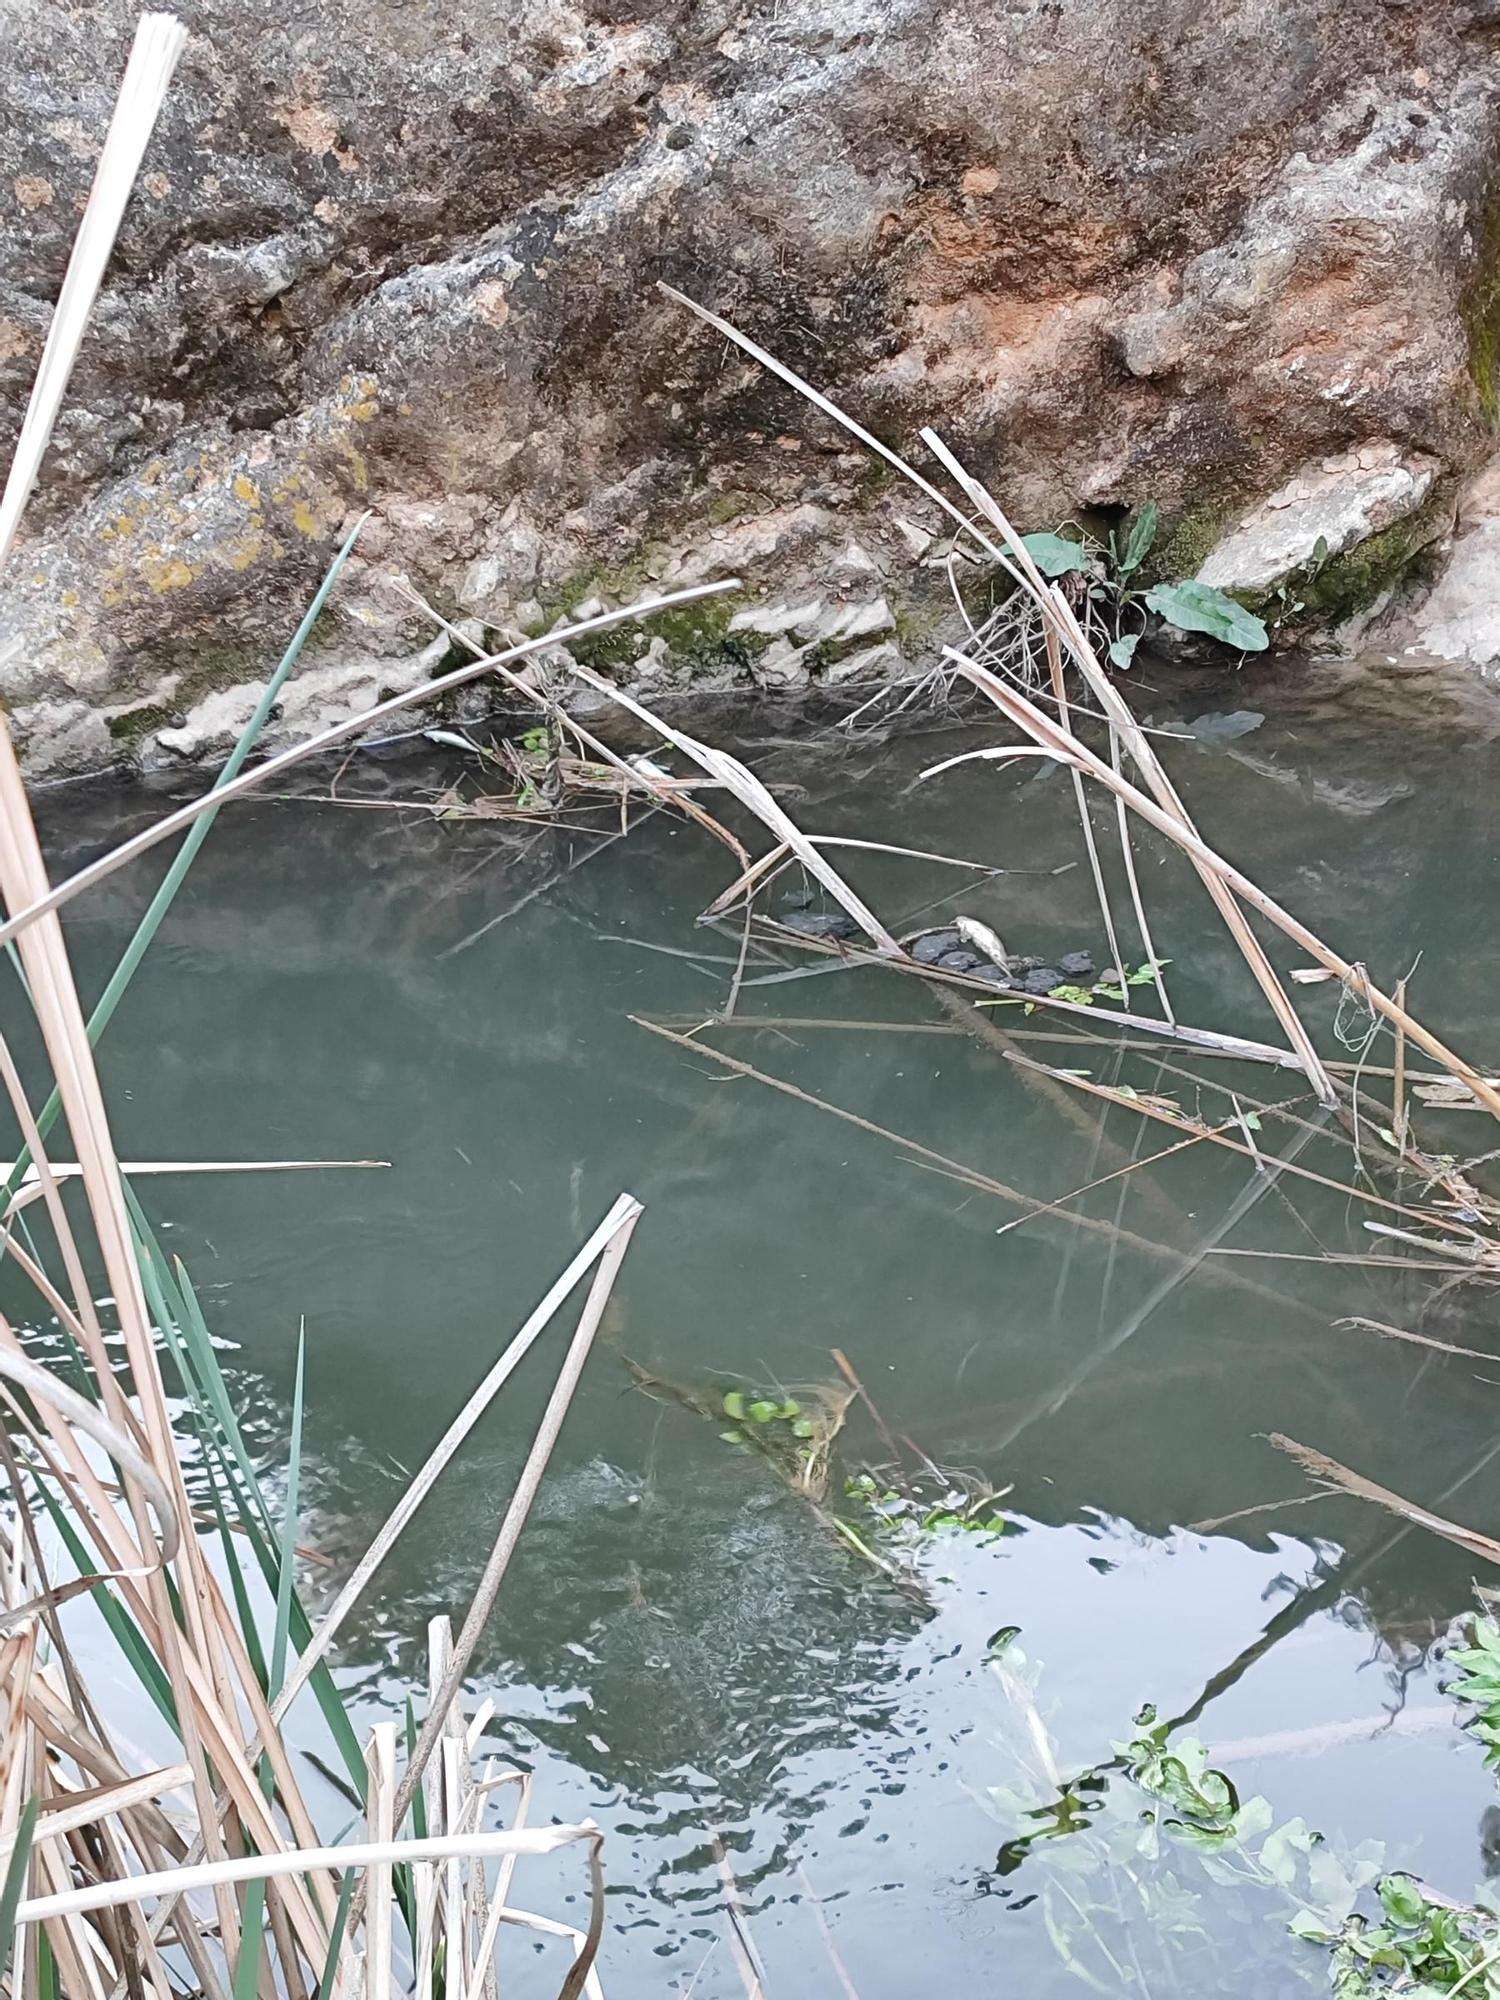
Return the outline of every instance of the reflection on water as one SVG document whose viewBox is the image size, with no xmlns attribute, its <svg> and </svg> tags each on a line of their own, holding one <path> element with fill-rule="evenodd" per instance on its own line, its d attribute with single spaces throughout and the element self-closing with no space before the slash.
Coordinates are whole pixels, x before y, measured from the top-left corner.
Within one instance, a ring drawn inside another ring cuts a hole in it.
<svg viewBox="0 0 1500 2000">
<path fill-rule="evenodd" d="M 631 1014 L 699 1021 L 723 1002 L 736 945 L 692 924 L 726 877 L 722 854 L 662 817 L 576 866 L 587 839 L 293 802 L 239 807 L 217 829 L 102 1051 L 122 1151 L 133 1156 L 384 1156 L 386 1173 L 148 1184 L 148 1205 L 194 1273 L 260 1449 L 279 1451 L 298 1323 L 307 1323 L 310 1515 L 304 1530 L 341 1575 L 514 1326 L 622 1186 L 648 1203 L 619 1287 L 618 1345 L 663 1376 L 815 1385 L 847 1351 L 891 1427 L 937 1461 L 1010 1488 L 1016 1527 L 998 1542 L 942 1541 L 931 1555 L 932 1617 L 848 1557 L 811 1510 L 689 1412 L 641 1395 L 611 1350 L 597 1352 L 474 1673 L 500 1745 L 537 1770 L 542 1811 L 594 1814 L 609 1831 L 611 1995 L 737 1994 L 712 1837 L 728 1852 L 775 1993 L 840 1994 L 824 1925 L 863 2000 L 953 1988 L 1073 1991 L 1023 1869 L 1000 1879 L 988 1793 L 1004 1782 L 1014 1716 L 987 1657 L 996 1630 L 1019 1626 L 1061 1769 L 1098 1764 L 1145 1700 L 1244 1754 L 1235 1781 L 1351 1842 L 1371 1836 L 1447 1891 L 1466 1894 L 1500 1845 L 1478 1749 L 1449 1725 L 1395 1726 L 1441 1704 L 1432 1642 L 1470 1601 L 1468 1560 L 1385 1516 L 1319 1497 L 1264 1435 L 1285 1432 L 1465 1521 L 1496 1518 L 1500 1466 L 1483 1367 L 1334 1326 L 1345 1315 L 1486 1331 L 1402 1270 L 1310 1261 L 1369 1249 L 1365 1210 L 1295 1172 L 1347 1173 L 1324 1133 L 1263 1114 L 1265 1172 L 1018 1069 L 955 1024 L 921 985 L 872 970 L 805 971 L 794 952 L 753 958 L 735 1025 L 706 1039 L 738 1059 L 1043 1202 L 1096 1182 L 1071 1213 L 1036 1218 L 910 1151 L 640 1031 Z M 1207 835 L 1386 983 L 1423 958 L 1413 996 L 1439 1032 L 1485 1056 L 1496 969 L 1478 909 L 1494 863 L 1495 727 L 1469 685 L 1317 669 L 1147 689 L 1173 771 Z M 803 822 L 978 858 L 1008 870 L 958 901 L 1024 952 L 1099 943 L 1063 783 L 969 766 L 908 794 L 915 772 L 963 745 L 954 733 L 834 755 L 758 722 L 740 740 L 768 782 L 800 786 Z M 528 1365 L 440 1485 L 349 1627 L 340 1667 L 374 1714 L 422 1681 L 425 1619 L 466 1603 L 548 1384 Z M 1190 878 L 1146 841 L 1141 864 L 1182 1017 L 1269 1038 L 1274 1030 Z M 1245 1912 L 1224 1911 L 1224 1952 L 1179 1963 L 1158 1939 L 1138 1941 L 1149 1991 L 1242 1992 Z M 102 979 L 150 885 L 144 870 L 78 904 L 69 927 L 87 988 Z M 955 875 L 929 864 L 871 858 L 850 870 L 897 928 L 953 904 Z M 1032 1053 L 1194 1104 L 1177 1050 L 1132 1054 L 1106 1037 L 1085 1055 L 1031 1042 Z M 53 849 L 77 859 L 153 802 L 72 793 L 50 803 Z M 1307 1962 L 1265 1922 L 1257 1992 L 1296 1987 Z M 409 761 L 360 771 L 365 796 L 411 797 L 441 774 Z M 1237 1068 L 1243 1100 L 1296 1098 L 1295 1077 Z M 884 1450 L 857 1412 L 846 1441 L 854 1463 Z M 534 1905 L 569 1914 L 557 1875 L 537 1876 Z M 1450 1116 L 1437 1141 L 1461 1153 L 1480 1121 Z M 516 1992 L 543 1974 L 519 1947 Z M 1303 996 L 1325 1032 L 1333 999 Z"/>
</svg>

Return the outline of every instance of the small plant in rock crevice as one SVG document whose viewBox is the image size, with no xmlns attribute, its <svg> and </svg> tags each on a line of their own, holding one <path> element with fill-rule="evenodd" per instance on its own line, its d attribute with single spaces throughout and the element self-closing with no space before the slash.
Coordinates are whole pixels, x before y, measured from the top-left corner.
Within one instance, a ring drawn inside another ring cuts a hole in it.
<svg viewBox="0 0 1500 2000">
<path fill-rule="evenodd" d="M 1101 626 L 1110 662 L 1119 669 L 1129 668 L 1152 614 L 1180 633 L 1205 635 L 1243 653 L 1264 651 L 1270 642 L 1266 623 L 1225 593 L 1193 578 L 1142 586 L 1139 577 L 1158 535 L 1159 507 L 1148 501 L 1121 532 L 1111 530 L 1103 543 L 1081 532 L 1078 538 L 1059 531 L 1025 536 L 1025 545 L 1041 572 L 1050 579 L 1067 579 L 1084 618 Z"/>
</svg>

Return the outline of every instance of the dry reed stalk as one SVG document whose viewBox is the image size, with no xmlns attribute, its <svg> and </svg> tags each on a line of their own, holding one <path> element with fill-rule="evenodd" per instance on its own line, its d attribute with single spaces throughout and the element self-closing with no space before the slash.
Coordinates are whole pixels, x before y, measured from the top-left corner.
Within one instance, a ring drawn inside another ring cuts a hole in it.
<svg viewBox="0 0 1500 2000">
<path fill-rule="evenodd" d="M 1500 1117 L 1500 1090 L 1373 984 L 1365 982 L 1354 965 L 1337 954 L 1287 910 L 1180 821 L 1114 772 L 1079 740 L 1062 732 L 1035 704 L 962 656 L 954 653 L 955 663 L 1005 712 L 1063 761 L 1077 759 L 1084 770 L 1117 793 L 1138 815 L 1177 844 L 1202 871 L 1207 870 L 1225 889 L 1261 914 L 1340 980 L 1361 981 L 1361 989 L 1374 1009 L 1403 1028 L 1405 1035 L 1468 1087 L 1494 1116 Z"/>
<path fill-rule="evenodd" d="M 391 1990 L 392 1955 L 391 1922 L 392 1876 L 389 1858 L 372 1863 L 363 1880 L 371 1894 L 371 1911 L 365 1946 L 365 2000 L 388 2000 Z M 385 1853 L 394 1845 L 395 1725 L 387 1721 L 376 1726 L 371 1737 L 367 1765 L 367 1812 L 368 1841 L 373 1848 Z"/>
<path fill-rule="evenodd" d="M 1500 1541 L 1436 1514 L 1353 1471 L 1319 1451 L 1279 1434 L 1270 1434 L 1269 1443 L 1292 1458 L 1323 1485 L 1378 1506 L 1406 1521 L 1454 1543 L 1471 1555 L 1495 1565 L 1500 1565 Z"/>
<path fill-rule="evenodd" d="M 114 1907 L 130 1902 L 191 1893 L 220 1881 L 234 1884 L 320 1871 L 375 1868 L 408 1862 L 443 1861 L 455 1855 L 489 1858 L 550 1855 L 569 1845 L 599 1840 L 599 1828 L 590 1821 L 516 1831 L 507 1830 L 468 1835 L 352 1842 L 334 1846 L 237 1857 L 220 1863 L 74 1887 L 53 1897 L 23 1899 L 16 1911 L 17 1926 L 46 1921 L 51 1917 Z M 389 1989 L 380 2000 L 392 2000 Z"/>
<path fill-rule="evenodd" d="M 580 1251 L 551 1286 L 464 1405 L 414 1477 L 328 1611 L 271 1709 L 272 1720 L 279 1724 L 321 1660 L 369 1582 L 464 1441 L 587 1270 L 619 1244 L 616 1265 L 643 1209 L 633 1196 L 621 1194 Z"/>
<path fill-rule="evenodd" d="M 1117 981 L 1124 991 L 1129 968 L 1120 949 L 1111 906 L 1104 879 L 1082 774 L 1074 766 L 1069 772 L 1086 855 Z M 1054 700 L 1064 727 L 1070 726 L 1060 646 L 1054 629 L 1049 623 L 1045 630 L 1046 655 Z"/>
<path fill-rule="evenodd" d="M 973 993 L 985 1007 L 1017 1006 L 1068 1016 L 1095 1031 L 1102 1023 L 1178 1043 L 1192 1050 L 1302 1072 L 1302 1064 L 1295 1052 L 1219 1031 L 1169 1023 L 1117 1007 L 1105 1008 L 1069 1001 L 1054 994 L 1036 995 L 1014 993 L 997 995 L 995 987 L 966 973 L 914 962 L 905 956 L 891 960 L 863 950 L 851 943 L 833 943 L 767 926 L 763 935 L 772 942 L 793 945 L 809 954 L 840 957 L 852 964 L 873 964 L 957 991 Z M 944 771 L 961 757 L 930 768 L 929 776 Z"/>
<path fill-rule="evenodd" d="M 763 1969 L 749 1933 L 747 1915 L 721 1836 L 716 1829 L 711 1829 L 710 1841 L 725 1899 L 731 1951 L 747 2000 L 766 2000 Z"/>
<path fill-rule="evenodd" d="M 612 1269 L 618 1265 L 642 1207 L 631 1195 L 621 1194 L 587 1242 L 551 1286 L 449 1426 L 399 1500 L 289 1672 L 268 1718 L 273 1736 L 378 1569 L 468 1435 L 588 1269 L 614 1250 Z M 263 1748 L 264 1731 L 257 1731 L 245 1747 L 246 1758 L 253 1760 Z M 153 1923 L 157 1935 L 173 1909 L 172 1899 L 167 1898 Z M 189 1850 L 184 1866 L 195 1865 L 201 1854 L 201 1843 Z M 461 1674 L 452 1676 L 449 1704 L 456 1698 Z M 346 1931 L 351 1937 L 356 1926 L 350 1921 Z"/>
<path fill-rule="evenodd" d="M 933 1169 L 1034 1216 L 1046 1216 L 1054 1205 L 1040 1198 L 1024 1194 L 997 1179 L 802 1088 L 719 1051 L 706 1042 L 678 1032 L 647 1017 L 631 1015 L 632 1023 L 734 1074 L 751 1079 L 893 1145 L 913 1157 L 914 1165 Z M 1184 1252 L 1103 1218 L 1064 1213 L 1055 1218 L 1072 1230 L 1100 1237 L 1150 1259 L 1167 1262 L 1179 1269 Z M 1312 1317 L 1314 1308 L 1254 1285 L 1245 1288 L 1252 1294 L 1269 1300 L 1284 1311 L 1301 1311 Z"/>
<path fill-rule="evenodd" d="M 988 490 L 964 469 L 931 430 L 922 433 L 963 491 L 1002 535 L 1024 586 L 1046 618 L 1050 649 L 1061 637 L 1105 713 L 1112 731 L 1117 730 L 1160 807 L 1189 835 L 1196 830 L 1146 736 L 1105 674 L 1063 593 L 1044 579 L 1022 540 Z M 1311 1039 L 1262 948 L 1222 880 L 1198 866 L 1198 872 L 1322 1100 L 1330 1106 L 1334 1100 L 1332 1084 Z M 985 692 L 998 678 L 982 667 L 967 675 Z M 1059 721 L 1063 735 L 1076 741 L 1064 711 Z M 1075 763 L 1072 767 L 1081 785 L 1081 772 Z"/>
<path fill-rule="evenodd" d="M 1059 628 L 1112 725 L 1117 727 L 1151 786 L 1181 825 L 1188 825 L 1186 813 L 1134 719 L 1093 658 L 1092 650 L 1061 592 L 1045 583 L 1026 549 L 988 492 L 963 469 L 931 431 L 923 434 L 974 506 L 999 529 L 1007 548 L 996 547 L 962 511 L 918 472 L 799 376 L 720 317 L 665 284 L 659 289 L 709 324 L 792 387 L 882 457 L 950 515 L 986 557 L 998 564 L 1040 606 L 1049 632 Z M 1205 876 L 1206 885 L 1306 1071 L 1326 1103 L 1333 1102 L 1332 1086 L 1319 1056 L 1259 944 L 1222 882 Z M 950 647 L 944 654 L 969 670 L 976 664 Z"/>
<path fill-rule="evenodd" d="M 188 37 L 185 27 L 170 15 L 150 12 L 139 20 L 110 124 L 58 298 L 0 502 L 0 566 L 9 553 L 50 439 L 90 313 L 143 157 L 151 137 L 175 66 Z"/>
<path fill-rule="evenodd" d="M 55 918 L 48 918 L 21 940 L 21 961 L 75 1145 L 90 1218 L 116 1307 L 140 1406 L 139 1415 L 128 1408 L 97 1340 L 97 1321 L 65 1217 L 59 1240 L 79 1311 L 72 1315 L 92 1353 L 106 1409 L 120 1428 L 136 1429 L 171 1493 L 172 1513 L 186 1519 L 187 1508 L 112 1141 L 62 935 Z M 121 217 L 186 32 L 177 21 L 155 14 L 141 20 L 0 502 L 0 562 L 8 554 L 43 457 Z M 178 1721 L 210 1847 L 221 1853 L 205 1744 L 230 1752 L 230 1731 L 224 1726 L 236 1696 L 233 1647 L 224 1643 L 215 1589 L 191 1538 L 174 1551 L 184 1625 L 179 1631 L 161 1566 L 154 1562 L 146 1496 L 128 1455 L 118 1459 L 136 1532 L 136 1561 L 114 1565 L 143 1579 L 156 1646 L 176 1699 Z M 0 718 L 0 890 L 10 911 L 48 891 L 46 873 L 8 731 Z M 307 1890 L 299 1882 L 287 1890 L 306 1945 L 315 1949 L 324 1935 Z M 237 1912 L 233 1897 L 221 1888 L 215 1891 L 221 1942 L 227 1953 L 237 1948 Z M 280 1830 L 266 1817 L 263 1837 L 279 1845 Z M 39 1155 L 39 1177 L 52 1195 L 56 1186 Z M 45 1871 L 57 1862 L 51 1846 L 39 1856 Z M 221 1768 L 237 1779 L 230 1753 Z M 7 1086 L 17 1095 L 7 1056 Z M 240 1690 L 253 1701 L 253 1679 Z M 297 1821 L 294 1793 L 287 1803 Z"/>
<path fill-rule="evenodd" d="M 1069 1071 L 1042 1064 L 1017 1052 L 1009 1058 L 1020 1067 L 1034 1066 L 1060 1083 L 1188 1133 L 1195 1139 L 1208 1141 L 1249 1159 L 1258 1171 L 1264 1171 L 1266 1162 L 1247 1131 L 1243 1142 L 1229 1137 L 1229 1127 L 1241 1124 L 1241 1118 L 1231 1117 L 1221 1127 L 1211 1127 L 1193 1119 L 1175 1107 L 1169 1108 L 1144 1093 L 1123 1091 Z M 1420 1221 L 1431 1227 L 1448 1226 L 1446 1218 L 1322 1174 L 1286 1161 L 1278 1163 L 1278 1170 L 1312 1182 L 1345 1196 Z M 1475 1230 L 1473 1246 L 1461 1246 L 1466 1256 L 1492 1254 L 1494 1246 Z M 1295 1120 L 1311 1133 L 1320 1129 Z M 1420 1243 L 1426 1239 L 1407 1238 Z"/>
<path fill-rule="evenodd" d="M 1337 1327 L 1368 1331 L 1389 1339 L 1416 1344 L 1428 1349 L 1452 1355 L 1478 1359 L 1494 1365 L 1500 1357 L 1491 1352 L 1451 1343 L 1362 1316 L 1349 1316 L 1332 1322 Z"/>
<path fill-rule="evenodd" d="M 393 1804 L 393 1825 L 401 1827 L 456 1700 L 494 1605 L 578 1385 L 641 1208 L 634 1204 L 603 1248 L 575 1330 L 464 1621 L 431 1706 L 411 1752 Z M 351 1905 L 350 1930 L 356 1929 L 366 1895 L 362 1884 Z M 580 1962 L 586 1975 L 593 1953 Z"/>
<path fill-rule="evenodd" d="M 876 915 L 790 819 L 768 789 L 739 760 L 696 739 L 662 720 L 634 697 L 575 662 L 569 669 L 575 676 L 644 721 L 724 787 L 761 821 L 874 941 L 880 955 L 900 957 L 900 947 Z"/>
<path fill-rule="evenodd" d="M 1123 801 L 1116 797 L 1117 827 L 1130 895 L 1144 954 L 1144 961 L 1149 968 L 1164 1018 L 1170 1026 L 1176 1026 L 1176 1017 L 1168 995 L 1161 960 L 1158 955 L 1139 882 L 1130 832 L 1128 813 Z M 1110 761 L 1116 772 L 1122 774 L 1122 754 L 1118 730 L 1111 724 L 1109 731 Z"/>
<path fill-rule="evenodd" d="M 13 1710 L 0 1752 L 0 1841 L 17 1841 L 23 1793 L 44 1805 L 27 1857 L 35 1888 L 16 1911 L 23 1938 L 16 1979 L 36 1985 L 42 1928 L 66 1993 L 90 2000 L 171 1992 L 155 1939 L 175 1916 L 173 1940 L 207 2000 L 228 2000 L 215 1960 L 234 1976 L 237 2000 L 251 1985 L 267 2000 L 301 2000 L 328 1947 L 334 1869 L 408 1859 L 404 1850 L 321 1849 L 239 1629 L 193 1534 L 179 1527 L 191 1521 L 131 1216 L 56 908 L 12 745 L 0 717 L 0 889 L 77 1157 L 65 1166 L 50 1162 L 8 1049 L 0 1042 L 0 1067 L 32 1164 L 7 1208 L 0 1246 L 37 1284 L 93 1369 L 101 1409 L 79 1398 L 22 1354 L 13 1329 L 0 1318 L 0 1375 L 32 1396 L 36 1419 L 16 1406 L 36 1456 L 31 1475 L 49 1482 L 104 1566 L 50 1586 L 20 1485 L 16 1494 L 36 1555 L 34 1575 L 16 1537 L 0 1580 L 0 1688 Z M 0 505 L 0 558 L 7 552 L 45 449 L 94 294 L 184 31 L 159 15 L 142 22 Z M 186 1760 L 169 1771 L 131 1774 L 111 1752 L 51 1613 L 59 1601 L 106 1584 L 163 1677 Z M 484 1915 L 483 1855 L 551 1851 L 559 1837 L 481 1835 L 477 1789 L 462 1775 L 459 1843 L 470 1873 L 458 1932 L 448 1927 L 460 1974 Z M 78 1179 L 122 1335 L 135 1401 L 127 1399 L 109 1354 L 59 1184 Z M 14 1238 L 16 1211 L 32 1199 L 47 1205 L 65 1274 L 59 1286 Z M 391 2000 L 390 1876 L 382 1881 L 363 1981 L 376 2000 Z M 183 1843 L 155 1801 L 181 1781 L 193 1788 L 202 1866 L 183 1863 Z M 376 1732 L 371 1810 L 379 1826 L 393 1808 L 393 1741 Z M 236 1883 L 271 1884 L 255 1933 L 241 1932 Z M 48 1620 L 65 1686 L 34 1672 L 39 1617 Z M 559 1835 L 589 1840 L 595 1893 L 591 1956 L 602 1920 L 596 1830 L 580 1827 Z M 120 1488 L 107 1486 L 78 1440 L 85 1435 L 106 1450 L 120 1472 Z M 227 783 L 192 806 L 180 825 L 212 815 L 232 792 Z M 348 1996 L 357 1953 L 345 1948 L 331 1967 L 335 1987 Z M 207 1924 L 181 1899 L 201 1888 L 214 1898 L 215 1918 Z M 246 1750 L 244 1717 L 265 1763 L 265 1790 Z M 144 1925 L 142 1904 L 161 1896 L 156 1922 Z M 22 1476 L 7 1438 L 3 1451 L 14 1482 Z M 512 1921 L 547 1928 L 546 1921 L 513 1911 Z M 165 1588 L 168 1564 L 178 1582 L 175 1603 Z M 118 850 L 94 879 L 130 858 Z M 634 615 L 634 607 L 604 618 L 604 627 Z"/>
<path fill-rule="evenodd" d="M 44 915 L 56 910 L 164 840 L 190 828 L 199 817 L 253 791 L 294 766 L 352 738 L 364 735 L 378 722 L 404 708 L 430 700 L 520 660 L 628 622 L 740 588 L 738 579 L 729 578 L 642 600 L 474 660 L 317 733 L 164 816 L 8 916 L 0 926 L 0 944 L 8 943 Z M 692 802 L 678 799 L 685 811 Z"/>
</svg>

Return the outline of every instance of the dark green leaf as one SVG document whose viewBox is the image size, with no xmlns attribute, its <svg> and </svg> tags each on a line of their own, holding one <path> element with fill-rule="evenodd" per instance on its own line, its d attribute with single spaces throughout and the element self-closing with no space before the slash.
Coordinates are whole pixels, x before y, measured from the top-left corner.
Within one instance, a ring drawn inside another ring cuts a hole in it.
<svg viewBox="0 0 1500 2000">
<path fill-rule="evenodd" d="M 1408 1874 L 1393 1874 L 1382 1879 L 1378 1886 L 1380 1901 L 1386 1913 L 1395 1923 L 1414 1927 L 1423 1921 L 1427 1906 L 1418 1885 Z"/>
<path fill-rule="evenodd" d="M 15 1917 L 27 1876 L 33 1839 L 40 1807 L 39 1798 L 33 1796 L 27 1800 L 19 1820 L 13 1848 L 3 1884 L 0 1888 L 0 1975 L 7 1969 L 14 1935 Z"/>
<path fill-rule="evenodd" d="M 1146 503 L 1134 516 L 1124 540 L 1119 566 L 1122 575 L 1128 576 L 1139 567 L 1155 542 L 1159 519 L 1159 507 L 1154 500 Z"/>
</svg>

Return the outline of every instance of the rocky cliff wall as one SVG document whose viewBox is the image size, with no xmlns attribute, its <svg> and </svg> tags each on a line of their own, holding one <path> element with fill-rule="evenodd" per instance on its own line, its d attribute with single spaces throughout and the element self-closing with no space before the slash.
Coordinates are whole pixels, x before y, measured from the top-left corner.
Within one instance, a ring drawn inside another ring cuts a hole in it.
<svg viewBox="0 0 1500 2000">
<path fill-rule="evenodd" d="M 283 731 L 355 709 L 434 670 L 431 631 L 381 581 L 400 569 L 447 614 L 493 630 L 533 629 L 578 603 L 729 569 L 747 578 L 747 600 L 614 650 L 610 666 L 636 683 L 882 672 L 930 642 L 944 615 L 939 523 L 806 407 L 658 294 L 659 277 L 716 306 L 894 442 L 936 424 L 1028 527 L 1159 501 L 1169 530 L 1162 561 L 1233 584 L 1301 562 L 1321 537 L 1344 567 L 1348 604 L 1380 597 L 1418 554 L 1435 570 L 1462 486 L 1492 451 L 1500 397 L 1500 0 L 801 0 L 446 0 L 337 0 L 298 10 L 267 0 L 186 0 L 191 35 L 0 611 L 0 688 L 38 771 L 209 750 L 235 726 L 355 512 L 374 513 Z M 0 109 L 0 430 L 13 439 L 134 19 L 126 0 L 8 0 Z"/>
</svg>

